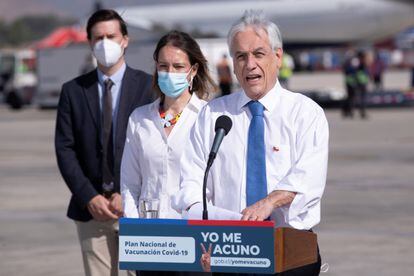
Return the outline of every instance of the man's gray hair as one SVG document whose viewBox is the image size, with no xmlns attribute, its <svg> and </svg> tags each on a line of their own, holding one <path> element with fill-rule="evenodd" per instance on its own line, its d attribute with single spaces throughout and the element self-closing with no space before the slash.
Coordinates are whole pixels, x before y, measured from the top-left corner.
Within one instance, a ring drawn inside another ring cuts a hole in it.
<svg viewBox="0 0 414 276">
<path fill-rule="evenodd" d="M 278 26 L 274 23 L 268 20 L 262 10 L 246 10 L 243 16 L 239 20 L 234 23 L 228 33 L 227 40 L 228 45 L 230 53 L 233 57 L 232 46 L 233 40 L 237 33 L 244 31 L 248 27 L 252 27 L 257 33 L 262 29 L 267 33 L 269 40 L 271 48 L 275 50 L 282 47 L 282 38 Z"/>
</svg>

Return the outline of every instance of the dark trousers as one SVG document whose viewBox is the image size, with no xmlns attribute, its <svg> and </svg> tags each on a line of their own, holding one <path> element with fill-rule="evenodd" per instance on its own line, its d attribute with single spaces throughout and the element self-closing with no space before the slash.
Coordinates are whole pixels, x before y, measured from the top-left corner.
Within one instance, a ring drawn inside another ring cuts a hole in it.
<svg viewBox="0 0 414 276">
<path fill-rule="evenodd" d="M 367 90 L 365 86 L 358 87 L 354 87 L 350 86 L 347 85 L 347 97 L 345 101 L 344 102 L 342 109 L 342 113 L 344 117 L 353 117 L 354 113 L 355 106 L 358 105 L 361 118 L 365 118 L 366 116 L 367 94 Z"/>
<path fill-rule="evenodd" d="M 343 103 L 342 109 L 342 113 L 344 117 L 353 117 L 353 115 L 356 99 L 356 94 L 355 90 L 356 90 L 353 86 L 349 85 L 346 85 L 347 96 Z"/>
<path fill-rule="evenodd" d="M 358 89 L 357 93 L 358 91 L 359 109 L 361 118 L 366 118 L 366 114 L 367 96 L 367 90 L 366 86 L 362 86 Z"/>
</svg>

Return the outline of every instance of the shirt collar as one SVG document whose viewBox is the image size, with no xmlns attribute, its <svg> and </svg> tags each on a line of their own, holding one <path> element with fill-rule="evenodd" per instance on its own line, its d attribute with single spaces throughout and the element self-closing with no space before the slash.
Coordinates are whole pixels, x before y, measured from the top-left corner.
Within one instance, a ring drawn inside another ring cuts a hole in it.
<svg viewBox="0 0 414 276">
<path fill-rule="evenodd" d="M 265 110 L 269 111 L 271 113 L 275 107 L 277 103 L 277 101 L 281 92 L 282 88 L 279 83 L 279 81 L 277 81 L 275 85 L 265 96 L 258 100 L 264 106 Z M 249 103 L 252 99 L 249 98 L 244 91 L 240 94 L 240 95 L 237 107 L 238 110 L 240 110 Z"/>
<path fill-rule="evenodd" d="M 201 110 L 205 103 L 205 101 L 199 98 L 195 92 L 194 92 L 191 97 L 189 102 L 188 103 L 185 107 L 185 108 L 189 108 L 197 113 Z M 152 109 L 157 110 L 158 112 L 161 99 L 162 98 L 157 98 L 152 104 Z"/>
<path fill-rule="evenodd" d="M 97 69 L 98 75 L 98 80 L 101 85 L 104 85 L 104 81 L 109 78 L 110 78 L 115 85 L 119 87 L 119 86 L 122 81 L 122 79 L 126 70 L 126 65 L 124 62 L 121 67 L 111 76 L 110 77 L 105 75 L 101 70 Z"/>
<path fill-rule="evenodd" d="M 195 112 L 198 113 L 204 105 L 203 103 L 203 99 L 202 101 L 195 92 L 193 92 L 190 100 L 188 104 L 188 107 L 194 109 Z"/>
</svg>

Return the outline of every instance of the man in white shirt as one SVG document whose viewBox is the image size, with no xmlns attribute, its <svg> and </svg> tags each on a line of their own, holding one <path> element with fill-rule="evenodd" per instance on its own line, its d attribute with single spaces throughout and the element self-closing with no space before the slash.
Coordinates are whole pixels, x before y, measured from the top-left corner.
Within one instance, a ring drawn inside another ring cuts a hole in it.
<svg viewBox="0 0 414 276">
<path fill-rule="evenodd" d="M 281 87 L 277 79 L 283 53 L 281 36 L 277 26 L 266 19 L 262 13 L 248 10 L 240 20 L 233 25 L 228 34 L 228 45 L 233 59 L 234 71 L 243 91 L 211 101 L 201 112 L 190 136 L 191 142 L 182 158 L 182 175 L 181 190 L 173 199 L 174 207 L 179 211 L 199 208 L 202 201 L 202 187 L 204 172 L 214 136 L 215 120 L 223 114 L 229 116 L 233 123 L 233 127 L 224 139 L 210 172 L 207 188 L 207 198 L 215 206 L 243 214 L 241 220 L 261 221 L 269 218 L 274 221 L 276 227 L 289 227 L 309 230 L 320 222 L 320 202 L 325 186 L 327 168 L 329 129 L 323 110 L 315 102 L 300 94 L 291 92 Z M 317 263 L 289 271 L 289 275 L 319 275 L 320 259 Z"/>
</svg>

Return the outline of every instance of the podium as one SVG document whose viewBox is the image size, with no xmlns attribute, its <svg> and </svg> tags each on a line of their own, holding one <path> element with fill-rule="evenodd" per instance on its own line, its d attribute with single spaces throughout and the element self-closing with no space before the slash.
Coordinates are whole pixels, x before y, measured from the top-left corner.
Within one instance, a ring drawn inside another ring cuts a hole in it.
<svg viewBox="0 0 414 276">
<path fill-rule="evenodd" d="M 240 273 L 254 273 L 273 274 L 317 262 L 317 235 L 308 231 L 289 228 L 280 228 L 274 229 L 273 221 L 253 222 L 249 221 L 209 220 L 143 219 L 137 219 L 121 218 L 119 233 L 119 266 L 121 270 L 164 271 L 201 271 Z M 209 261 L 206 266 L 206 254 Z"/>
</svg>

